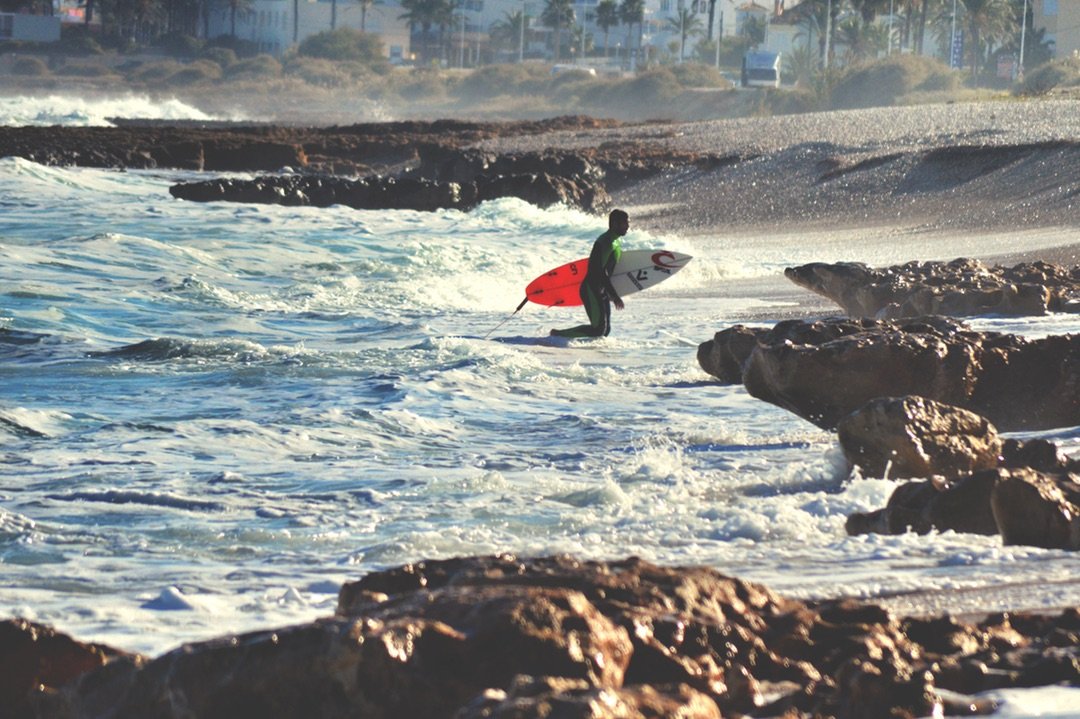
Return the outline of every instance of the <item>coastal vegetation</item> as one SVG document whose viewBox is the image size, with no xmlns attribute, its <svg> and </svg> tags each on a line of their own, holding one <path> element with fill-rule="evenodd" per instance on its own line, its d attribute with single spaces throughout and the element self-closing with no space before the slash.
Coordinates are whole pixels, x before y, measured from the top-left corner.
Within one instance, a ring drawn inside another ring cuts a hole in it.
<svg viewBox="0 0 1080 719">
<path fill-rule="evenodd" d="M 310 35 L 278 57 L 258 52 L 255 44 L 226 35 L 209 40 L 173 30 L 139 42 L 135 36 L 91 32 L 84 26 L 65 26 L 61 42 L 45 45 L 7 43 L 0 47 L 0 81 L 9 93 L 30 90 L 143 93 L 176 97 L 209 112 L 270 111 L 269 117 L 281 117 L 281 108 L 339 107 L 371 120 L 398 117 L 538 118 L 561 114 L 583 114 L 627 120 L 660 119 L 684 120 L 771 115 L 837 109 L 1071 92 L 1080 86 L 1080 57 L 1052 60 L 1034 32 L 1027 61 L 1044 60 L 1013 83 L 988 78 L 980 69 L 994 60 L 991 52 L 973 56 L 971 69 L 954 70 L 932 57 L 904 52 L 884 53 L 866 26 L 861 31 L 849 21 L 836 29 L 845 55 L 827 68 L 810 45 L 786 59 L 784 83 L 780 88 L 737 89 L 739 61 L 755 39 L 750 33 L 720 40 L 704 39 L 689 51 L 686 39 L 702 29 L 693 24 L 680 37 L 676 54 L 656 55 L 634 73 L 599 63 L 601 71 L 555 70 L 550 62 L 541 59 L 457 69 L 438 61 L 444 49 L 426 48 L 430 61 L 412 66 L 392 66 L 379 36 L 344 26 Z M 992 36 L 1002 52 L 1010 48 L 1002 14 L 983 17 L 968 11 L 969 32 L 979 31 L 986 44 Z M 605 32 L 616 31 L 620 22 L 633 29 L 634 14 L 604 5 Z M 917 27 L 905 29 L 915 47 L 925 40 Z M 522 18 L 507 17 L 503 34 L 509 37 Z"/>
</svg>

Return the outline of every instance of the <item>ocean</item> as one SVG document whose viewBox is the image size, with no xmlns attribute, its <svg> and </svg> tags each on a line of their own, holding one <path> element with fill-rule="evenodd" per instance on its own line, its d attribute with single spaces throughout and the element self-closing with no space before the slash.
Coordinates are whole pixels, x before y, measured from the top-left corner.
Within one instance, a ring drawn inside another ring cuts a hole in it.
<svg viewBox="0 0 1080 719">
<path fill-rule="evenodd" d="M 535 555 L 563 552 L 596 559 L 636 556 L 671 565 L 705 564 L 800 599 L 842 596 L 885 600 L 924 611 L 962 610 L 969 595 L 980 609 L 1080 605 L 1080 555 L 1001 544 L 999 538 L 947 533 L 847 537 L 846 515 L 883 507 L 895 482 L 849 474 L 835 436 L 733 387 L 714 384 L 696 362 L 696 345 L 736 322 L 770 327 L 778 318 L 813 314 L 781 276 L 784 266 L 812 261 L 860 260 L 873 265 L 1002 253 L 1071 242 L 1069 228 L 973 236 L 878 228 L 832 232 L 682 237 L 634 229 L 624 239 L 625 249 L 666 248 L 695 256 L 688 267 L 663 284 L 628 298 L 607 339 L 552 340 L 547 331 L 584 322 L 582 309 L 528 306 L 511 317 L 529 281 L 550 267 L 587 254 L 604 221 L 567 208 L 542 210 L 515 199 L 489 202 L 472 212 L 369 211 L 187 202 L 171 199 L 167 187 L 193 173 L 56 168 L 5 157 L 0 163 L 0 612 L 48 623 L 74 636 L 156 656 L 184 642 L 305 621 L 333 613 L 339 586 L 372 570 L 433 558 L 504 552 Z M 0 105 L 7 124 L 95 121 L 112 111 L 54 97 L 45 108 L 26 98 Z M 1032 318 L 979 318 L 972 326 L 1035 336 L 1080 331 L 1080 314 Z M 1080 426 L 1021 436 L 1045 436 L 1075 456 L 1080 450 Z M 183 120 L 184 111 L 171 102 L 157 114 Z"/>
</svg>

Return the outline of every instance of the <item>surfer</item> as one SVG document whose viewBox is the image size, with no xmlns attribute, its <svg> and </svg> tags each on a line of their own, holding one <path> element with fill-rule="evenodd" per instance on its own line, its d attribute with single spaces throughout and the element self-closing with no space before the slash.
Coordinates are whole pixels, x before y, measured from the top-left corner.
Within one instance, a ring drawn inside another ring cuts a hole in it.
<svg viewBox="0 0 1080 719">
<path fill-rule="evenodd" d="M 611 303 L 619 310 L 624 309 L 624 303 L 612 285 L 610 276 L 622 253 L 620 239 L 629 231 L 629 216 L 624 210 L 614 209 L 609 215 L 609 228 L 595 241 L 590 255 L 585 280 L 581 283 L 579 293 L 590 323 L 562 330 L 556 329 L 551 330 L 551 336 L 574 338 L 607 336 L 610 331 Z"/>
</svg>

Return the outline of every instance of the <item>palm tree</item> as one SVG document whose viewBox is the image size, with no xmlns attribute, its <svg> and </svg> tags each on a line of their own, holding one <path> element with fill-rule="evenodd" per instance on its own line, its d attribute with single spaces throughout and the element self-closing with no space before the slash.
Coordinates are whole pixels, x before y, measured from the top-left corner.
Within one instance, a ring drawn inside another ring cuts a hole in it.
<svg viewBox="0 0 1080 719">
<path fill-rule="evenodd" d="M 973 76 L 977 76 L 985 60 L 986 51 L 982 46 L 983 40 L 987 43 L 1003 39 L 1008 36 L 1012 18 L 1008 0 L 960 0 L 965 10 L 965 20 L 971 43 Z"/>
<path fill-rule="evenodd" d="M 605 59 L 608 55 L 608 48 L 609 44 L 608 40 L 610 28 L 619 24 L 619 9 L 615 0 L 601 0 L 596 7 L 596 24 L 604 31 L 604 37 Z"/>
<path fill-rule="evenodd" d="M 702 31 L 701 22 L 694 11 L 680 4 L 676 15 L 667 19 L 669 29 L 680 35 L 679 56 L 679 63 L 683 61 L 685 53 L 685 45 L 687 37 L 700 35 Z"/>
<path fill-rule="evenodd" d="M 628 30 L 627 35 L 627 50 L 630 51 L 631 45 L 631 31 L 634 24 L 638 24 L 638 39 L 637 46 L 639 54 L 641 49 L 643 30 L 643 24 L 645 5 L 645 0 L 622 0 L 620 7 L 620 13 L 623 23 L 627 25 Z"/>
<path fill-rule="evenodd" d="M 366 32 L 366 16 L 368 11 L 374 3 L 374 0 L 357 0 L 361 9 L 361 26 L 360 28 L 361 32 Z"/>
<path fill-rule="evenodd" d="M 846 45 L 849 58 L 853 60 L 872 58 L 885 51 L 888 41 L 888 28 L 873 22 L 868 23 L 863 20 L 861 16 L 852 16 L 841 22 L 837 29 L 838 40 Z"/>
<path fill-rule="evenodd" d="M 527 27 L 527 20 L 523 10 L 512 12 L 504 12 L 504 18 L 493 23 L 488 31 L 493 44 L 500 47 L 512 47 L 517 46 L 519 56 L 523 55 L 523 48 L 520 44 L 523 42 L 524 32 Z"/>
<path fill-rule="evenodd" d="M 548 0 L 542 13 L 541 18 L 544 24 L 554 29 L 554 59 L 557 63 L 561 57 L 561 38 L 563 25 L 574 22 L 575 16 L 571 0 Z"/>
<path fill-rule="evenodd" d="M 398 17 L 410 25 L 410 36 L 414 32 L 416 27 L 420 27 L 422 38 L 421 53 L 422 61 L 426 63 L 431 60 L 430 43 L 431 27 L 436 26 L 440 28 L 440 42 L 442 42 L 445 28 L 452 21 L 453 7 L 448 0 L 401 0 L 401 7 L 407 11 Z"/>
</svg>

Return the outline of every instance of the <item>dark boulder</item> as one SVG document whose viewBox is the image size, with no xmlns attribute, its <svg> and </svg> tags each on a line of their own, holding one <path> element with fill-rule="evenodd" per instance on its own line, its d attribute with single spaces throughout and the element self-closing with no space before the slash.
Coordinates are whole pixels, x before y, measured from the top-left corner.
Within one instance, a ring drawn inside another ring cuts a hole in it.
<svg viewBox="0 0 1080 719">
<path fill-rule="evenodd" d="M 1080 549 L 1080 474 L 1049 474 L 1022 468 L 1013 470 L 995 486 L 991 499 L 994 516 L 1004 543 L 1008 545 L 1023 545 L 1075 551 Z"/>
</svg>

